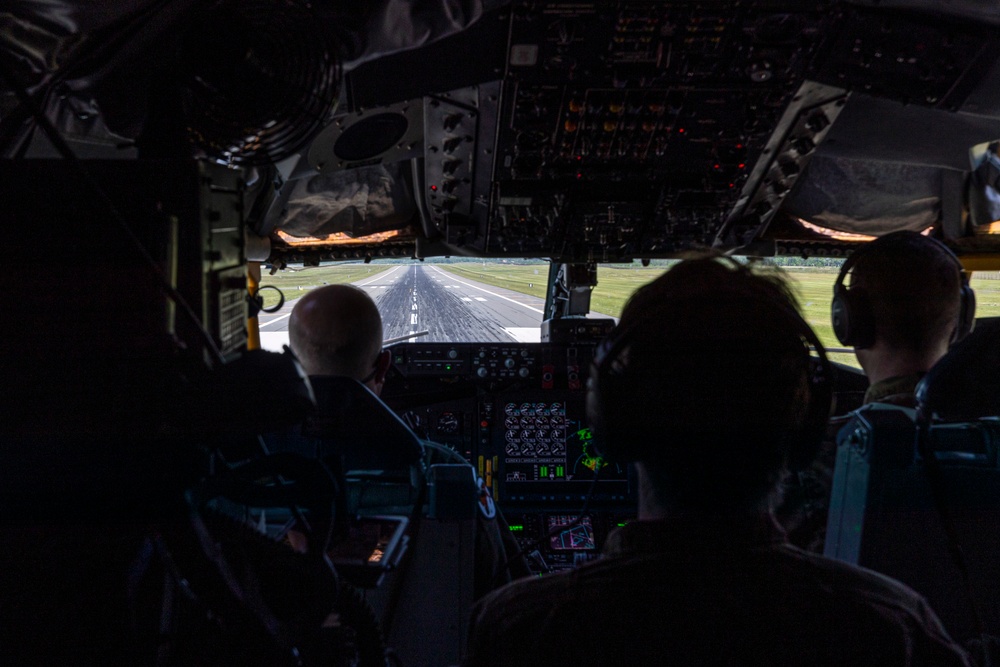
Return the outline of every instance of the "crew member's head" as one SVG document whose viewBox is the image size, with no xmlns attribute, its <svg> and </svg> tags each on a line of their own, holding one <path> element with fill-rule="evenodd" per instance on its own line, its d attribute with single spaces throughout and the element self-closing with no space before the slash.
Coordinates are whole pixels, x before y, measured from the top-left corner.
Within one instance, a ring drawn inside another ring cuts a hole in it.
<svg viewBox="0 0 1000 667">
<path fill-rule="evenodd" d="M 636 462 L 640 477 L 640 517 L 646 500 L 656 507 L 685 511 L 756 512 L 767 510 L 788 464 L 801 465 L 814 454 L 829 414 L 830 394 L 825 365 L 809 361 L 809 346 L 819 344 L 798 312 L 794 297 L 775 267 L 752 269 L 727 259 L 710 257 L 683 261 L 649 284 L 639 289 L 626 304 L 619 325 L 597 352 L 589 383 L 588 410 L 600 448 L 612 459 Z"/>
<path fill-rule="evenodd" d="M 877 239 L 857 251 L 857 256 L 846 263 L 834 293 L 833 311 L 835 331 L 844 344 L 855 347 L 859 361 L 873 382 L 889 376 L 925 372 L 946 353 L 950 344 L 969 331 L 974 314 L 974 296 L 966 284 L 960 263 L 948 248 L 934 239 L 911 231 L 899 231 Z M 850 273 L 849 286 L 842 284 Z"/>
<path fill-rule="evenodd" d="M 290 346 L 309 375 L 330 375 L 351 377 L 363 383 L 376 393 L 380 392 L 389 364 L 389 353 L 382 350 L 383 330 L 381 318 L 374 301 L 362 290 L 350 285 L 330 285 L 315 289 L 297 301 L 289 320 Z"/>
</svg>

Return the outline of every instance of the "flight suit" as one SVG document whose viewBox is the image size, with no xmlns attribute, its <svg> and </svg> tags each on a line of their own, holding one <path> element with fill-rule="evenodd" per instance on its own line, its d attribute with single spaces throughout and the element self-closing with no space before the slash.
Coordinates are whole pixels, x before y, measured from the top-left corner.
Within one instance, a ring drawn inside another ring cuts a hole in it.
<svg viewBox="0 0 1000 667">
<path fill-rule="evenodd" d="M 782 530 L 770 515 L 745 517 L 632 522 L 609 535 L 602 558 L 567 572 L 517 581 L 485 597 L 474 606 L 465 667 L 526 667 L 559 664 L 579 667 L 615 665 L 691 665 L 948 666 L 969 665 L 967 655 L 952 641 L 923 597 L 898 582 L 878 574 L 806 552 L 788 544 Z"/>
</svg>

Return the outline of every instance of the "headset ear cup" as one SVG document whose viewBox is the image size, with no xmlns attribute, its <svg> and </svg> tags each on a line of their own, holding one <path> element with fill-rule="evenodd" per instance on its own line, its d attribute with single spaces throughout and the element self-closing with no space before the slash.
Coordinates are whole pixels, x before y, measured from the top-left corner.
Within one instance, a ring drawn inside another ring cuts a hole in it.
<svg viewBox="0 0 1000 667">
<path fill-rule="evenodd" d="M 834 332 L 841 344 L 846 346 L 851 345 L 852 337 L 850 311 L 847 302 L 847 288 L 839 284 L 835 286 L 833 298 L 831 302 L 831 317 L 832 327 Z"/>
<path fill-rule="evenodd" d="M 975 325 L 976 300 L 974 291 L 968 283 L 966 278 L 963 279 L 960 296 L 959 315 L 955 338 L 953 342 L 958 342 L 968 335 L 973 329 Z"/>
<path fill-rule="evenodd" d="M 597 450 L 602 456 L 619 462 L 636 461 L 638 453 L 642 449 L 643 443 L 636 440 L 626 420 L 619 418 L 616 411 L 605 404 L 606 396 L 611 395 L 618 396 L 623 394 L 615 384 L 625 380 L 610 376 L 595 364 L 591 366 L 586 403 L 587 418 L 594 431 L 594 441 Z"/>
<path fill-rule="evenodd" d="M 607 456 L 609 450 L 614 449 L 609 440 L 602 401 L 600 382 L 600 370 L 597 364 L 592 362 L 587 382 L 586 409 L 587 420 L 594 432 L 594 443 L 600 454 Z"/>
<path fill-rule="evenodd" d="M 831 307 L 831 317 L 834 330 L 841 344 L 861 349 L 871 347 L 875 342 L 875 314 L 865 291 L 861 287 L 848 288 L 843 285 L 837 285 Z"/>
<path fill-rule="evenodd" d="M 833 369 L 822 352 L 822 348 L 816 348 L 824 356 L 810 359 L 809 388 L 809 402 L 802 426 L 798 433 L 797 440 L 788 447 L 788 464 L 790 469 L 794 471 L 804 470 L 812 464 L 818 454 L 828 427 L 833 407 Z M 812 344 L 816 345 L 819 341 L 815 339 Z"/>
</svg>

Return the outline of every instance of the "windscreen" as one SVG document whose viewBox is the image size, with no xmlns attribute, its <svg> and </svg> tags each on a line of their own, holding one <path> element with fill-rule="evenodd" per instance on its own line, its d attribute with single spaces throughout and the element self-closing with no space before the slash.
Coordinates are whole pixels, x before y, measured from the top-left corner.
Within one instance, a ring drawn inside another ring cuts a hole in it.
<svg viewBox="0 0 1000 667">
<path fill-rule="evenodd" d="M 307 268 L 291 266 L 270 276 L 266 271 L 261 285 L 277 287 L 285 294 L 285 303 L 277 312 L 260 314 L 262 347 L 279 351 L 288 341 L 288 317 L 296 299 L 314 289 L 330 284 L 350 283 L 364 290 L 377 304 L 383 320 L 385 340 L 404 338 L 422 342 L 539 342 L 550 264 L 540 260 L 474 260 L 446 261 L 376 260 L 368 264 L 359 262 Z M 831 350 L 843 349 L 831 330 L 830 299 L 842 260 L 831 258 L 772 258 L 765 261 L 781 266 L 797 295 L 801 311 L 824 345 Z M 591 294 L 591 318 L 617 318 L 629 296 L 640 286 L 654 280 L 676 262 L 669 260 L 653 260 L 647 267 L 638 262 L 598 266 L 598 284 Z M 977 295 L 977 317 L 1000 316 L 1000 272 L 974 272 L 971 284 Z M 832 360 L 857 367 L 857 361 L 852 352 L 831 353 Z M 276 306 L 279 298 L 274 290 L 264 289 L 261 293 L 267 306 Z"/>
</svg>

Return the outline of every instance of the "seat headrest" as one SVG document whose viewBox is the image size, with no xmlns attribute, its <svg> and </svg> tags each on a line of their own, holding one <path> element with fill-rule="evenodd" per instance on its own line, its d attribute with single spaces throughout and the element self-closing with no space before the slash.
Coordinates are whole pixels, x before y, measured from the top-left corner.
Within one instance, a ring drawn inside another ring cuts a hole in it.
<svg viewBox="0 0 1000 667">
<path fill-rule="evenodd" d="M 184 432 L 237 435 L 255 435 L 298 423 L 314 410 L 315 402 L 308 378 L 293 354 L 287 349 L 281 353 L 259 350 L 245 351 L 237 358 L 191 381 L 193 385 L 177 411 L 177 430 Z"/>
<path fill-rule="evenodd" d="M 303 425 L 303 435 L 322 439 L 344 457 L 345 470 L 401 470 L 420 465 L 423 459 L 423 447 L 418 437 L 397 415 L 366 387 L 352 378 L 331 376 L 309 376 L 316 398 L 317 410 Z"/>
<path fill-rule="evenodd" d="M 952 348 L 928 373 L 920 382 L 915 393 L 919 415 L 934 416 L 947 421 L 969 421 L 985 417 L 1000 416 L 1000 318 L 980 318 L 972 333 Z"/>
</svg>

